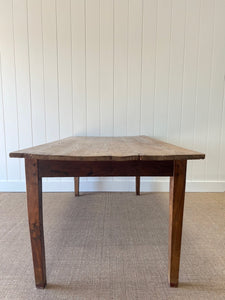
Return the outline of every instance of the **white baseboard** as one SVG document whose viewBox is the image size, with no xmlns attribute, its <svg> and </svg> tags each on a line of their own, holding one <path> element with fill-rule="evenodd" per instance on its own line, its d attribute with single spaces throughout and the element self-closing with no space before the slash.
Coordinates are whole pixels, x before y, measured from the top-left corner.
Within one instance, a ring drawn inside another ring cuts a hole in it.
<svg viewBox="0 0 225 300">
<path fill-rule="evenodd" d="M 104 192 L 104 191 L 115 192 L 124 192 L 126 191 L 131 192 L 135 191 L 135 182 L 134 178 L 122 178 L 121 180 L 118 178 L 111 179 L 99 178 L 101 179 L 91 178 L 87 179 L 85 178 L 81 178 L 80 185 L 80 191 L 91 192 L 91 191 L 95 192 L 99 191 Z M 187 180 L 186 188 L 186 192 L 225 192 L 225 181 L 193 181 Z M 43 192 L 72 192 L 74 188 L 73 180 L 74 179 L 70 178 L 62 179 L 56 178 L 52 179 L 43 179 Z M 169 179 L 153 179 L 141 178 L 141 191 L 146 192 L 169 192 Z M 0 180 L 0 192 L 26 192 L 25 181 L 11 180 L 8 181 L 4 180 Z"/>
</svg>

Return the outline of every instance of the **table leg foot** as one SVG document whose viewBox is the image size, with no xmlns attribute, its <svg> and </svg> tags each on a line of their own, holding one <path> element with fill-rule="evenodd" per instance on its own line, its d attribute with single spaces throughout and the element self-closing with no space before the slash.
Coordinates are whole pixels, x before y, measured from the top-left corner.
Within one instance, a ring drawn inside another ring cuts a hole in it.
<svg viewBox="0 0 225 300">
<path fill-rule="evenodd" d="M 187 160 L 180 160 L 178 161 L 174 161 L 174 166 L 173 175 L 170 179 L 170 201 L 169 208 L 170 206 L 169 213 L 169 257 L 168 280 L 171 287 L 178 287 L 179 273 L 180 258 L 181 246 L 182 228 L 183 218 L 183 214 L 185 191 L 186 172 L 186 168 Z"/>
<path fill-rule="evenodd" d="M 39 169 L 38 164 L 39 164 L 38 160 L 32 159 L 26 159 L 25 162 L 26 174 L 27 196 L 28 217 L 29 223 L 31 244 L 33 260 L 34 271 L 35 277 L 35 283 L 37 288 L 44 288 L 46 285 L 46 275 L 45 254 L 44 239 L 43 222 L 42 199 L 42 180 L 39 175 Z"/>
<path fill-rule="evenodd" d="M 46 286 L 46 282 L 38 284 L 36 282 L 36 288 L 40 289 L 44 289 Z"/>
<path fill-rule="evenodd" d="M 178 283 L 179 282 L 175 283 L 170 282 L 170 287 L 178 288 L 176 287 L 178 287 Z"/>
</svg>

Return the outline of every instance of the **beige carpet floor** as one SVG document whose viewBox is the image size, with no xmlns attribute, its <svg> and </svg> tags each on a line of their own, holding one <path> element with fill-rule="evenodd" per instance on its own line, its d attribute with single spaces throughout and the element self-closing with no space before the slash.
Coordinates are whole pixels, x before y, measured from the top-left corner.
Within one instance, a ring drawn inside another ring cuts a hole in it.
<svg viewBox="0 0 225 300">
<path fill-rule="evenodd" d="M 44 222 L 48 286 L 45 290 L 37 290 L 34 285 L 33 269 L 27 220 L 26 197 L 25 193 L 0 193 L 0 299 L 97 299 L 144 299 L 225 299 L 225 193 L 186 193 L 179 288 L 170 288 L 167 283 L 168 235 L 168 193 L 144 193 L 140 196 L 130 193 L 85 193 L 75 199 L 72 193 L 44 193 Z"/>
</svg>

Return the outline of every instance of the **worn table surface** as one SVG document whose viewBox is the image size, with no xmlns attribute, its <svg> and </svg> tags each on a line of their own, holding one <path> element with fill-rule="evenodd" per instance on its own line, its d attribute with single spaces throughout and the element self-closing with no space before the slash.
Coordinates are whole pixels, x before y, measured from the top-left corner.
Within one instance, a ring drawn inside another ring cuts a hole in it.
<svg viewBox="0 0 225 300">
<path fill-rule="evenodd" d="M 44 160 L 59 160 L 90 161 L 107 161 L 112 160 L 116 161 L 139 160 L 167 160 L 202 159 L 206 156 L 201 153 L 183 148 L 170 144 L 145 136 L 131 136 L 129 137 L 71 137 L 45 144 L 10 153 L 10 157 L 30 158 Z"/>
<path fill-rule="evenodd" d="M 42 177 L 69 177 L 90 176 L 136 176 L 137 192 L 140 188 L 140 176 L 170 176 L 169 246 L 168 273 L 168 280 L 171 287 L 178 287 L 181 242 L 185 188 L 187 159 L 204 159 L 204 154 L 182 148 L 156 140 L 146 136 L 137 136 L 133 137 L 72 137 L 50 143 L 10 153 L 10 157 L 18 157 L 25 158 L 28 214 L 36 287 L 40 288 L 44 288 L 46 284 L 46 271 L 44 237 L 42 199 Z"/>
</svg>

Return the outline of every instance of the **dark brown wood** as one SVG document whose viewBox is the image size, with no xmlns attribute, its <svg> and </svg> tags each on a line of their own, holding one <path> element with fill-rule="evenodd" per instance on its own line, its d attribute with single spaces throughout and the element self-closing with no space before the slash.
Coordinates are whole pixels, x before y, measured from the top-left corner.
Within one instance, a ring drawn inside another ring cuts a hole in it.
<svg viewBox="0 0 225 300">
<path fill-rule="evenodd" d="M 178 287 L 179 273 L 180 257 L 182 232 L 183 214 L 185 193 L 186 169 L 187 161 L 185 160 L 183 161 L 174 161 L 174 168 L 173 175 L 170 179 L 170 193 L 169 216 L 169 259 L 168 276 L 168 280 L 171 287 Z"/>
<path fill-rule="evenodd" d="M 71 162 L 65 161 L 41 160 L 39 164 L 40 177 L 79 177 L 102 176 L 172 176 L 173 172 L 173 161 L 113 161 L 99 161 L 95 162 L 87 161 L 88 162 L 70 161 Z"/>
<path fill-rule="evenodd" d="M 39 174 L 39 161 L 34 159 L 26 159 L 25 162 L 26 177 L 27 197 L 28 216 L 32 251 L 34 269 L 36 288 L 44 288 L 46 284 L 46 276 L 45 255 L 44 238 L 43 223 L 42 200 L 42 180 Z"/>
<path fill-rule="evenodd" d="M 44 288 L 46 284 L 46 274 L 42 207 L 42 177 L 75 177 L 75 195 L 79 195 L 79 177 L 100 176 L 136 176 L 136 193 L 140 195 L 140 176 L 170 176 L 170 205 L 169 228 L 169 266 L 168 279 L 171 287 L 177 287 L 178 285 L 181 244 L 183 214 L 185 190 L 186 170 L 187 159 L 204 159 L 205 155 L 201 153 L 179 147 L 145 136 L 138 136 L 134 137 L 71 137 L 58 141 L 10 153 L 10 157 L 24 157 L 26 169 L 27 196 L 29 224 L 34 268 L 36 286 L 40 288 Z"/>
<path fill-rule="evenodd" d="M 74 177 L 74 184 L 75 196 L 79 196 L 79 177 Z"/>
<path fill-rule="evenodd" d="M 140 176 L 136 176 L 136 195 L 140 195 Z"/>
</svg>

